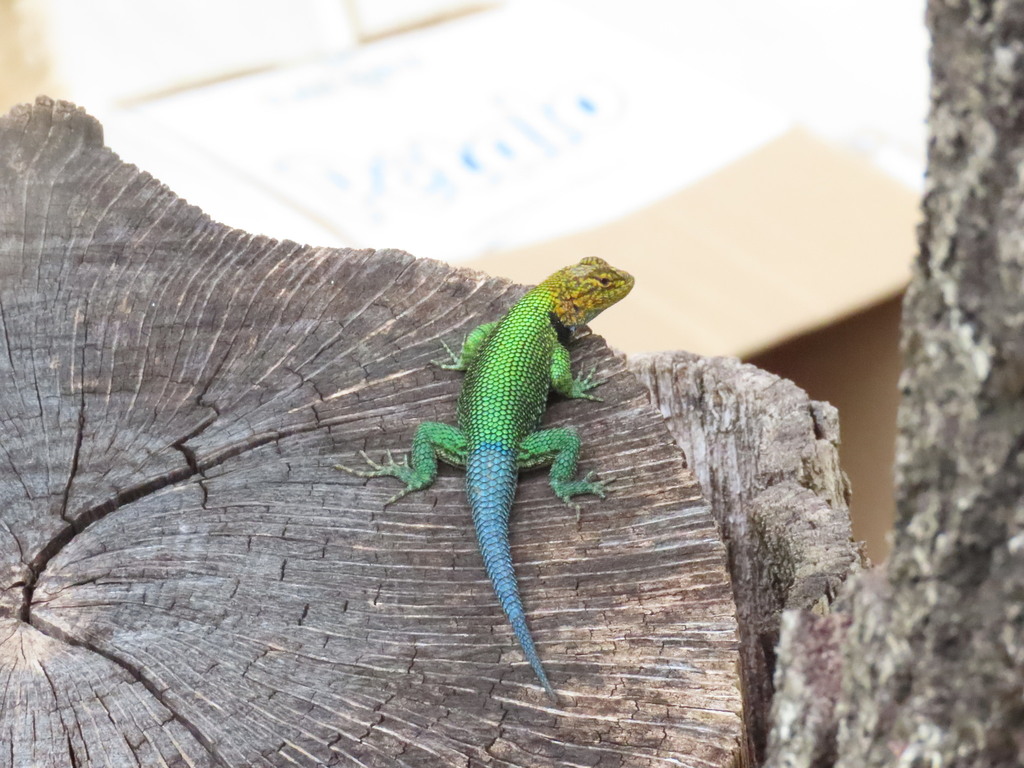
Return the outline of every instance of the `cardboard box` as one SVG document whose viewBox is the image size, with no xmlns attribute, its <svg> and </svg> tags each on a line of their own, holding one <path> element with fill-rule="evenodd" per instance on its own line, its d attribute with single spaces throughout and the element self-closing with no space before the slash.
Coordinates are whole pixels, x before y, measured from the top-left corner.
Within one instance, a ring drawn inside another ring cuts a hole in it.
<svg viewBox="0 0 1024 768">
<path fill-rule="evenodd" d="M 470 266 L 532 284 L 555 269 L 587 255 L 599 256 L 632 272 L 638 280 L 627 311 L 617 310 L 597 320 L 597 328 L 618 348 L 631 352 L 681 348 L 702 354 L 748 357 L 815 328 L 821 328 L 899 293 L 907 283 L 913 252 L 918 195 L 849 153 L 831 147 L 802 130 L 796 128 L 728 166 L 648 208 L 588 231 L 467 262 Z"/>
<path fill-rule="evenodd" d="M 898 373 L 898 297 L 908 281 L 919 214 L 917 194 L 850 153 L 832 147 L 797 128 L 708 177 L 645 209 L 589 231 L 468 262 L 470 266 L 532 284 L 557 268 L 587 255 L 599 256 L 634 273 L 638 283 L 627 303 L 595 321 L 595 330 L 624 352 L 685 349 L 707 355 L 737 355 L 795 381 L 816 398 L 831 401 L 840 408 L 843 464 L 852 481 L 855 536 L 867 538 L 872 559 L 881 559 L 888 549 L 884 537 L 892 521 L 892 465 Z"/>
</svg>

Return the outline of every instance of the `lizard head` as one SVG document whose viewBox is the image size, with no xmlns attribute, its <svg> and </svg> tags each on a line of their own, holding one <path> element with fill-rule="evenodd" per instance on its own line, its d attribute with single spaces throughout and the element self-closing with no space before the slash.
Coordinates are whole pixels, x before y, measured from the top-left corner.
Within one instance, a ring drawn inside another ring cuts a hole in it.
<svg viewBox="0 0 1024 768">
<path fill-rule="evenodd" d="M 562 324 L 571 328 L 588 323 L 603 311 L 626 296 L 634 286 L 634 278 L 626 272 L 614 268 L 601 258 L 587 257 L 575 265 L 563 268 L 543 282 L 542 286 L 550 291 L 554 302 L 554 313 Z"/>
</svg>

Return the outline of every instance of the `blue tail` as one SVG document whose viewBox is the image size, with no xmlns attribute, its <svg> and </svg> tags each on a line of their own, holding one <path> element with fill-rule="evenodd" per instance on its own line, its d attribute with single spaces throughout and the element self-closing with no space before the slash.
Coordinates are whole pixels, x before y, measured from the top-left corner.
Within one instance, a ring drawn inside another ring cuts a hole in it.
<svg viewBox="0 0 1024 768">
<path fill-rule="evenodd" d="M 467 457 L 466 472 L 467 491 L 477 537 L 487 572 L 502 607 L 510 622 L 516 637 L 527 659 L 548 695 L 557 701 L 557 696 L 549 682 L 538 655 L 525 616 L 512 563 L 509 539 L 509 516 L 515 493 L 518 473 L 515 451 L 493 443 L 480 445 L 472 450 Z"/>
</svg>

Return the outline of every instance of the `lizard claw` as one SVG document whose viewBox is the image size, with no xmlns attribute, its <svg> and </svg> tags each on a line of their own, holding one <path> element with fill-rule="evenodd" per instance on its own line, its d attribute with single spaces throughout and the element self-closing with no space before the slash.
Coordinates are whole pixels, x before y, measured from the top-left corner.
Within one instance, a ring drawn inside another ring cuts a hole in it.
<svg viewBox="0 0 1024 768">
<path fill-rule="evenodd" d="M 598 480 L 596 472 L 590 471 L 584 476 L 583 481 L 593 486 L 593 493 L 603 499 L 607 498 L 607 493 L 611 491 L 613 485 L 621 484 L 623 478 L 614 477 L 604 480 Z"/>
<path fill-rule="evenodd" d="M 361 469 L 356 469 L 339 463 L 334 465 L 335 470 L 343 471 L 349 474 L 360 477 L 371 477 L 375 476 L 374 472 Z M 374 470 L 380 469 L 374 462 L 370 460 L 364 452 L 360 450 L 360 453 L 364 459 L 370 466 Z"/>
<path fill-rule="evenodd" d="M 361 456 L 364 460 L 372 469 L 376 471 L 380 471 L 383 467 L 369 457 L 365 450 L 360 450 L 359 452 Z"/>
<path fill-rule="evenodd" d="M 442 339 L 438 339 L 448 355 L 449 360 L 431 360 L 432 364 L 444 370 L 465 370 L 462 364 L 459 356 L 455 354 L 446 342 Z"/>
<path fill-rule="evenodd" d="M 366 462 L 370 469 L 366 470 L 357 470 L 342 464 L 336 464 L 334 468 L 361 477 L 368 477 L 393 476 L 406 483 L 406 487 L 385 502 L 384 507 L 391 505 L 413 491 L 421 489 L 430 483 L 418 482 L 414 472 L 409 466 L 406 458 L 396 461 L 390 449 L 386 449 L 384 457 L 380 463 L 376 462 L 367 455 L 365 451 L 360 451 L 360 455 Z"/>
<path fill-rule="evenodd" d="M 394 468 L 406 468 L 408 464 L 405 458 L 400 461 L 395 461 L 390 449 L 386 449 L 384 460 L 380 463 L 372 459 L 363 449 L 358 452 L 370 469 L 355 469 L 342 464 L 333 465 L 335 469 L 360 477 L 376 477 L 386 475 L 395 475 Z"/>
<path fill-rule="evenodd" d="M 602 399 L 590 393 L 590 390 L 594 389 L 606 383 L 606 379 L 595 380 L 594 377 L 597 369 L 594 365 L 587 373 L 574 380 L 573 385 L 573 397 L 581 399 L 585 399 L 597 402 L 603 402 Z"/>
<path fill-rule="evenodd" d="M 383 506 L 385 508 L 396 502 L 404 497 L 409 494 L 413 490 L 410 488 L 404 488 L 397 493 L 385 502 Z"/>
<path fill-rule="evenodd" d="M 587 494 L 596 495 L 602 499 L 606 498 L 608 487 L 614 480 L 598 480 L 596 472 L 590 470 L 579 480 L 553 482 L 552 487 L 558 497 L 567 505 L 576 507 L 578 520 L 579 514 L 579 508 L 571 499 L 576 496 Z"/>
</svg>

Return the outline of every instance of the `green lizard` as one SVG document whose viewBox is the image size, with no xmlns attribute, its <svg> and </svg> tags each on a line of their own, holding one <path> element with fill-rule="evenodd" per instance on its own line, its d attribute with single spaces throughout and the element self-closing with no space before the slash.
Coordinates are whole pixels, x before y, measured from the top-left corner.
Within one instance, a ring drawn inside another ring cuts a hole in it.
<svg viewBox="0 0 1024 768">
<path fill-rule="evenodd" d="M 389 452 L 384 464 L 377 464 L 362 454 L 371 469 L 358 471 L 338 464 L 336 468 L 362 477 L 395 476 L 407 485 L 386 503 L 391 504 L 409 493 L 429 487 L 437 477 L 437 459 L 466 469 L 466 487 L 478 541 L 490 581 L 526 657 L 548 695 L 558 700 L 540 661 L 527 623 L 511 560 L 508 526 L 519 470 L 550 466 L 550 485 L 557 496 L 571 506 L 574 495 L 591 494 L 604 498 L 607 482 L 594 480 L 594 473 L 575 479 L 581 445 L 577 431 L 571 427 L 539 429 L 551 388 L 565 397 L 600 400 L 589 392 L 603 382 L 593 380 L 593 371 L 579 379 L 572 376 L 567 346 L 577 329 L 628 294 L 634 283 L 633 277 L 598 258 L 584 258 L 576 265 L 560 269 L 518 301 L 501 320 L 480 325 L 468 335 L 458 356 L 442 341 L 452 361 L 434 363 L 443 368 L 467 372 L 457 407 L 458 427 L 433 421 L 420 424 L 411 443 L 411 463 L 394 461 Z"/>
</svg>

